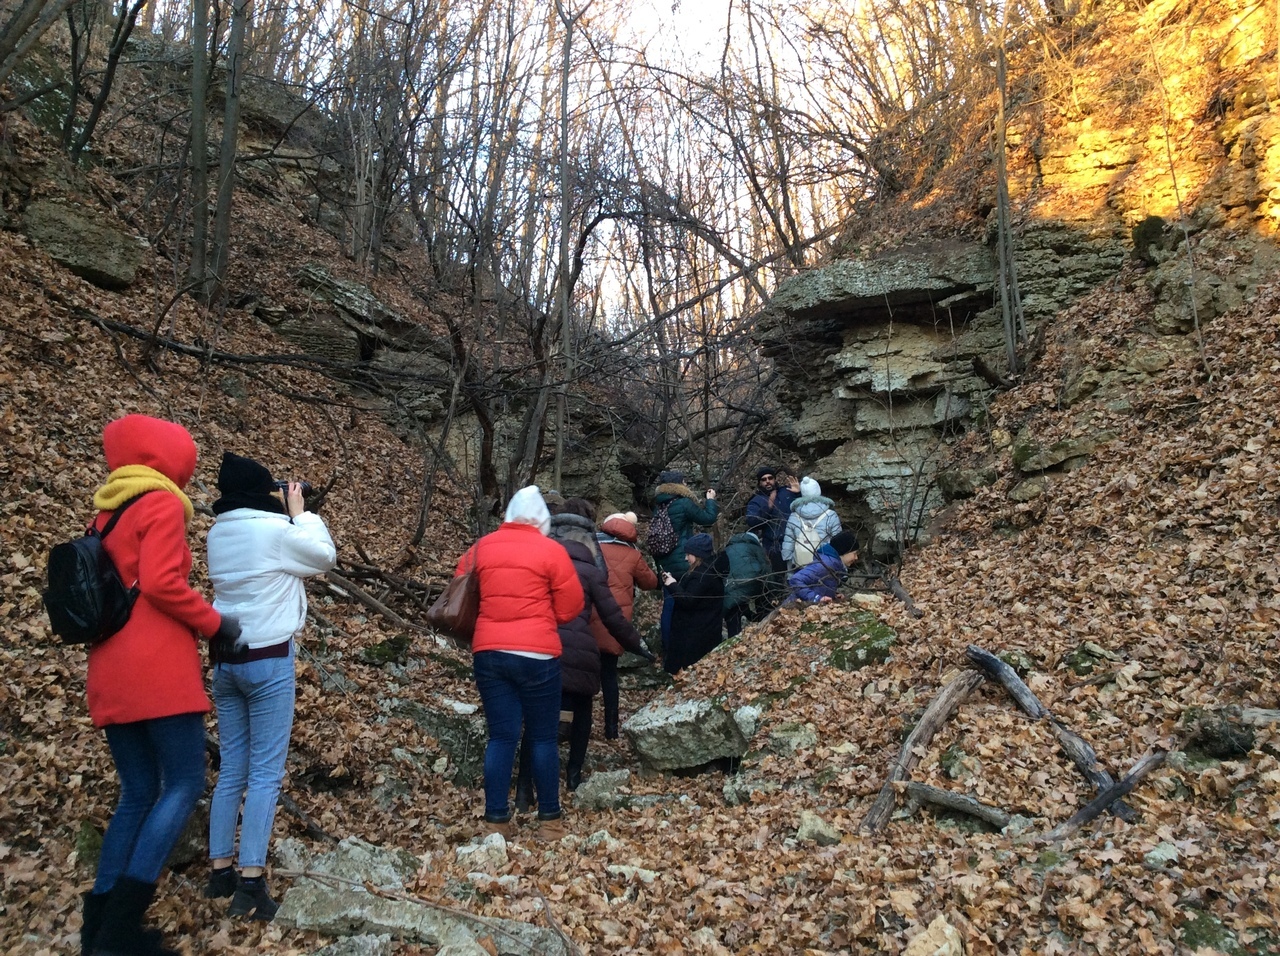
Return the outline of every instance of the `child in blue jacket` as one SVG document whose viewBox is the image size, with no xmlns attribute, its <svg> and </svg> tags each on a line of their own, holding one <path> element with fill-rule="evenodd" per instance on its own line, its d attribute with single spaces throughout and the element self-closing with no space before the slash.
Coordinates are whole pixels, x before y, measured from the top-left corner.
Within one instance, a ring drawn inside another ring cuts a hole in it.
<svg viewBox="0 0 1280 956">
<path fill-rule="evenodd" d="M 816 559 L 810 564 L 798 570 L 788 579 L 791 592 L 788 602 L 803 601 L 826 603 L 834 601 L 841 586 L 848 576 L 848 569 L 858 558 L 855 535 L 850 531 L 842 531 L 818 549 Z"/>
</svg>

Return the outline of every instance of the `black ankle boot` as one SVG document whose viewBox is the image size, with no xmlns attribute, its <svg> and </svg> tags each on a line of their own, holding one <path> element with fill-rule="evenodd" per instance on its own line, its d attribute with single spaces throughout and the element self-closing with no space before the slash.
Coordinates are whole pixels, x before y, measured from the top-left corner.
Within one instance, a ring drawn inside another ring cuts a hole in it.
<svg viewBox="0 0 1280 956">
<path fill-rule="evenodd" d="M 566 771 L 566 786 L 569 791 L 576 791 L 581 784 L 582 776 L 582 767 L 569 766 Z"/>
<path fill-rule="evenodd" d="M 209 878 L 203 893 L 204 897 L 210 899 L 231 897 L 237 888 L 238 878 L 233 866 L 211 869 Z"/>
<path fill-rule="evenodd" d="M 246 917 L 261 921 L 269 921 L 273 919 L 278 909 L 278 904 L 270 898 L 264 876 L 246 878 L 241 876 L 228 911 L 229 915 L 237 917 Z"/>
<path fill-rule="evenodd" d="M 178 952 L 162 946 L 160 931 L 142 928 L 142 919 L 155 894 L 156 885 L 122 876 L 108 894 L 102 906 L 100 927 L 93 937 L 90 952 L 95 956 L 179 956 Z"/>
<path fill-rule="evenodd" d="M 94 943 L 101 927 L 107 900 L 109 893 L 83 893 L 82 926 L 80 937 L 81 941 L 81 956 L 89 956 L 93 953 Z"/>
<path fill-rule="evenodd" d="M 615 740 L 619 739 L 619 724 L 616 716 L 611 719 L 606 717 L 604 729 L 604 737 L 608 740 Z"/>
<path fill-rule="evenodd" d="M 519 779 L 517 781 L 514 802 L 514 808 L 517 812 L 525 813 L 536 807 L 536 803 L 531 782 Z"/>
</svg>

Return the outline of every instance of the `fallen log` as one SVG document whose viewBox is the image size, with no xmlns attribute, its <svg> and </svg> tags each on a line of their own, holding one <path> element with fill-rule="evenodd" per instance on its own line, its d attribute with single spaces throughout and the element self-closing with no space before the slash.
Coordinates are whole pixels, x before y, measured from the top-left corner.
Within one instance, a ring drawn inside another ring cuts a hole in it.
<svg viewBox="0 0 1280 956">
<path fill-rule="evenodd" d="M 974 645 L 968 645 L 966 655 L 987 677 L 1003 686 L 1024 713 L 1035 720 L 1048 719 L 1051 730 L 1060 747 L 1070 758 L 1076 767 L 1095 789 L 1102 792 L 1114 785 L 1114 778 L 1098 764 L 1096 752 L 1084 739 L 1061 725 L 1043 705 L 1011 666 L 989 652 Z M 1109 811 L 1130 823 L 1137 821 L 1137 812 L 1122 801 L 1117 801 Z"/>
<path fill-rule="evenodd" d="M 331 589 L 343 596 L 349 597 L 376 613 L 381 614 L 388 623 L 414 631 L 425 632 L 427 629 L 408 621 L 347 578 L 331 569 L 325 576 Z"/>
<path fill-rule="evenodd" d="M 864 818 L 860 828 L 863 832 L 874 833 L 881 829 L 889 819 L 896 802 L 895 783 L 906 779 L 925 753 L 932 739 L 957 708 L 985 679 L 979 670 L 968 669 L 960 673 L 938 693 L 904 743 L 876 800 Z"/>
<path fill-rule="evenodd" d="M 1130 793 L 1144 777 L 1164 763 L 1166 756 L 1165 751 L 1150 751 L 1141 758 L 1123 779 L 1111 785 L 1070 818 L 1039 838 L 1047 843 L 1063 839 L 1075 833 L 1083 826 L 1099 816 L 1115 803 Z"/>
<path fill-rule="evenodd" d="M 971 797 L 951 791 L 916 782 L 908 782 L 907 793 L 912 800 L 922 804 L 927 804 L 974 817 L 1002 830 L 1010 823 L 1011 815 L 1001 809 L 984 804 Z"/>
</svg>

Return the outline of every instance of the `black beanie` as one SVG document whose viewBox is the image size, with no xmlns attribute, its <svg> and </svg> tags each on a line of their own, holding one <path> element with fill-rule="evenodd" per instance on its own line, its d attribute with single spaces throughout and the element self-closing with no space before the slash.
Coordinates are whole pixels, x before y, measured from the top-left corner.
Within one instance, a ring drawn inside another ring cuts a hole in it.
<svg viewBox="0 0 1280 956">
<path fill-rule="evenodd" d="M 766 475 L 775 475 L 776 471 L 775 467 L 768 465 L 763 465 L 757 469 L 756 476 L 757 483 Z"/>
<path fill-rule="evenodd" d="M 683 472 L 676 470 L 664 470 L 659 475 L 658 480 L 660 484 L 683 484 L 685 479 Z"/>
<path fill-rule="evenodd" d="M 851 552 L 857 550 L 857 540 L 855 534 L 851 531 L 843 530 L 831 538 L 830 543 L 833 548 L 838 554 L 843 555 Z"/>
<path fill-rule="evenodd" d="M 247 508 L 283 514 L 285 510 L 282 501 L 274 495 L 277 489 L 269 470 L 257 461 L 228 452 L 224 452 L 219 471 L 217 485 L 222 496 L 211 506 L 214 513 L 219 515 L 232 510 Z"/>
</svg>

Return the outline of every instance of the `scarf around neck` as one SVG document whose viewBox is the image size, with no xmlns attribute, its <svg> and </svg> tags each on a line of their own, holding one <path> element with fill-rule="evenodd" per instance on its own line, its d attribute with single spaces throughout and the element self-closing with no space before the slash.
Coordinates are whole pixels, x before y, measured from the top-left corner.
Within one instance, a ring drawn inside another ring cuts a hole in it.
<svg viewBox="0 0 1280 956">
<path fill-rule="evenodd" d="M 126 465 L 112 471 L 103 485 L 95 492 L 93 500 L 94 507 L 102 511 L 113 511 L 125 502 L 145 492 L 156 490 L 168 491 L 178 497 L 182 503 L 186 520 L 190 521 L 194 514 L 194 506 L 186 494 L 170 479 L 159 471 L 143 465 Z"/>
</svg>

